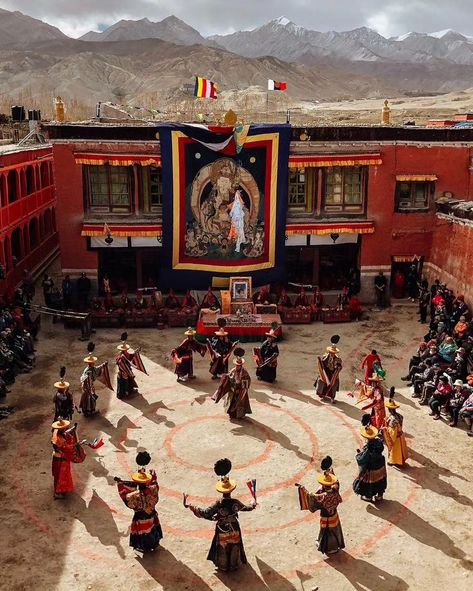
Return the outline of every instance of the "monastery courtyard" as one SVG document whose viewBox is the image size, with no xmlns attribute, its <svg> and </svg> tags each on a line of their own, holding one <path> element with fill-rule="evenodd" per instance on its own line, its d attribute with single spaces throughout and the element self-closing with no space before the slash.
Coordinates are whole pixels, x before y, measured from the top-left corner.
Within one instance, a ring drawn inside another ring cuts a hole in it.
<svg viewBox="0 0 473 591">
<path fill-rule="evenodd" d="M 50 430 L 53 414 L 53 387 L 61 365 L 65 365 L 77 405 L 86 344 L 78 340 L 78 332 L 44 320 L 39 336 L 36 369 L 18 378 L 6 402 L 18 410 L 0 424 L 2 535 L 0 539 L 1 590 L 70 591 L 148 590 L 237 591 L 346 591 L 351 589 L 374 591 L 438 590 L 452 586 L 457 591 L 471 590 L 473 581 L 473 497 L 472 442 L 462 425 L 452 430 L 444 419 L 434 422 L 400 379 L 427 327 L 417 322 L 416 308 L 406 305 L 381 311 L 368 310 L 368 320 L 346 324 L 285 326 L 277 380 L 273 386 L 256 381 L 251 343 L 244 343 L 246 366 L 252 377 L 250 397 L 253 414 L 241 421 L 229 421 L 221 403 L 216 405 L 210 398 L 217 385 L 208 372 L 209 358 L 194 357 L 197 380 L 177 384 L 168 352 L 182 340 L 184 329 L 129 330 L 130 345 L 140 347 L 149 376 L 136 372 L 141 394 L 124 401 L 97 383 L 99 415 L 88 419 L 75 413 L 80 439 L 102 436 L 106 445 L 95 451 L 86 447 L 87 460 L 72 467 L 76 491 L 65 500 L 53 500 Z M 364 502 L 351 491 L 357 468 L 354 455 L 362 443 L 359 433 L 361 411 L 348 394 L 356 377 L 362 378 L 361 360 L 372 347 L 378 350 L 387 371 L 387 386 L 395 385 L 405 422 L 410 458 L 404 470 L 388 467 L 388 487 L 384 501 L 375 505 Z M 245 481 L 256 477 L 258 506 L 254 512 L 239 514 L 248 564 L 235 573 L 218 573 L 206 558 L 215 524 L 198 518 L 183 507 L 182 493 L 187 491 L 191 503 L 204 507 L 216 500 L 214 462 L 226 456 L 234 463 L 231 475 L 238 483 L 234 496 L 249 504 L 251 497 Z M 120 500 L 113 477 L 128 479 L 135 468 L 136 452 L 145 449 L 150 452 L 160 487 L 159 513 L 164 534 L 161 547 L 142 559 L 128 545 L 129 528 L 133 514 Z M 344 502 L 338 508 L 347 547 L 338 554 L 326 558 L 316 548 L 319 515 L 300 511 L 295 483 L 301 483 L 314 493 L 321 457 L 332 456 Z M 323 353 L 332 333 L 341 334 L 339 348 L 344 364 L 336 405 L 322 402 L 315 397 L 316 356 Z M 108 359 L 114 387 L 116 351 L 120 330 L 98 330 L 93 336 L 99 363 Z"/>
</svg>

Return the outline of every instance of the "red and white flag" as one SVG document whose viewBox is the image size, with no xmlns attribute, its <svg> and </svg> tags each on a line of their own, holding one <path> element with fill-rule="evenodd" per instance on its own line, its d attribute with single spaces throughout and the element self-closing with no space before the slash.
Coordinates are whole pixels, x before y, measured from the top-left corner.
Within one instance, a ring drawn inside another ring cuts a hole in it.
<svg viewBox="0 0 473 591">
<path fill-rule="evenodd" d="M 285 82 L 277 81 L 269 79 L 268 82 L 268 91 L 286 91 L 287 87 L 287 83 Z"/>
</svg>

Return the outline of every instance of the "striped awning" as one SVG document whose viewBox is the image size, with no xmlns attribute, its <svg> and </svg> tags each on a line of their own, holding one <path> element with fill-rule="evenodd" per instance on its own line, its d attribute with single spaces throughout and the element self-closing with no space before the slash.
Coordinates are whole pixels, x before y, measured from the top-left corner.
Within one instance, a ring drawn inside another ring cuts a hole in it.
<svg viewBox="0 0 473 591">
<path fill-rule="evenodd" d="M 318 235 L 341 234 L 371 234 L 375 232 L 374 222 L 341 222 L 339 223 L 318 223 L 296 224 L 287 224 L 286 229 L 286 235 Z"/>
<path fill-rule="evenodd" d="M 74 155 L 76 164 L 87 165 L 99 165 L 122 166 L 131 166 L 135 164 L 138 164 L 142 166 L 161 166 L 161 157 L 158 155 L 141 155 L 119 154 L 87 153 L 77 153 Z"/>
<path fill-rule="evenodd" d="M 405 182 L 417 182 L 434 181 L 439 180 L 437 176 L 433 174 L 401 174 L 396 176 L 396 181 Z"/>
<path fill-rule="evenodd" d="M 382 165 L 382 159 L 380 153 L 370 154 L 326 155 L 290 155 L 289 160 L 289 168 L 323 167 L 348 166 L 355 166 L 378 165 Z"/>
<path fill-rule="evenodd" d="M 101 237 L 110 234 L 111 236 L 122 237 L 153 237 L 162 236 L 162 225 L 160 224 L 135 225 L 101 224 L 83 224 L 81 234 L 84 237 Z"/>
</svg>

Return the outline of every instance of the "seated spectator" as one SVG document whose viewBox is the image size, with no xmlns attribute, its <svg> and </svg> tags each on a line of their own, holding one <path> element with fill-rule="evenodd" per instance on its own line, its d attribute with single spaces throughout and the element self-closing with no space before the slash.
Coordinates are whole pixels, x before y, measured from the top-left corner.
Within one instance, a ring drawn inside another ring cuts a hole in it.
<svg viewBox="0 0 473 591">
<path fill-rule="evenodd" d="M 468 426 L 468 430 L 467 435 L 473 438 L 473 392 L 465 401 L 459 413 L 459 417 L 463 419 Z"/>
<path fill-rule="evenodd" d="M 447 336 L 444 340 L 439 347 L 438 352 L 443 362 L 450 363 L 454 360 L 456 352 L 458 348 L 454 340 L 451 336 Z"/>
<path fill-rule="evenodd" d="M 133 306 L 135 310 L 140 311 L 141 311 L 145 310 L 148 306 L 146 301 L 143 296 L 142 292 L 138 292 L 135 299 L 134 304 Z"/>
<path fill-rule="evenodd" d="M 454 388 L 450 399 L 447 405 L 447 411 L 450 417 L 449 426 L 456 427 L 458 423 L 459 414 L 465 402 L 473 391 L 470 387 L 463 383 L 462 379 L 458 379 L 453 384 Z"/>
<path fill-rule="evenodd" d="M 465 336 L 469 329 L 469 323 L 465 321 L 467 320 L 463 314 L 459 319 L 454 328 L 453 333 L 455 339 L 461 339 Z"/>
<path fill-rule="evenodd" d="M 436 420 L 440 419 L 440 411 L 442 407 L 446 407 L 449 403 L 452 392 L 452 387 L 449 382 L 449 378 L 444 375 L 440 376 L 438 384 L 429 401 L 429 404 L 431 411 L 429 414 Z"/>
</svg>

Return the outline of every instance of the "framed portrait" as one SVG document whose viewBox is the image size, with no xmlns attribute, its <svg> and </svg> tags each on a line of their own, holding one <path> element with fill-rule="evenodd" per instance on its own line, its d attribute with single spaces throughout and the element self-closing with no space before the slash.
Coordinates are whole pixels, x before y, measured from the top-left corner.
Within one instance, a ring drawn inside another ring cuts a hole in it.
<svg viewBox="0 0 473 591">
<path fill-rule="evenodd" d="M 252 281 L 251 277 L 234 277 L 230 279 L 230 290 L 232 301 L 241 301 L 250 300 L 252 296 Z"/>
</svg>

